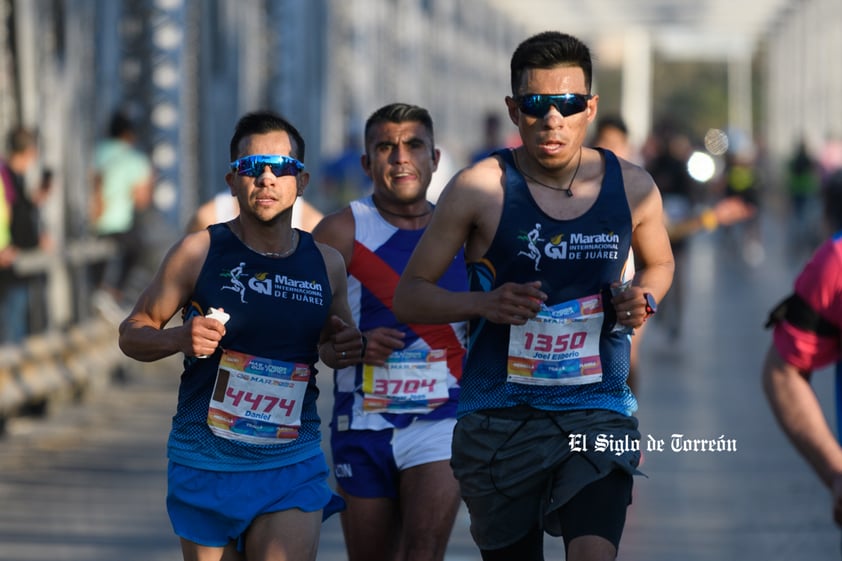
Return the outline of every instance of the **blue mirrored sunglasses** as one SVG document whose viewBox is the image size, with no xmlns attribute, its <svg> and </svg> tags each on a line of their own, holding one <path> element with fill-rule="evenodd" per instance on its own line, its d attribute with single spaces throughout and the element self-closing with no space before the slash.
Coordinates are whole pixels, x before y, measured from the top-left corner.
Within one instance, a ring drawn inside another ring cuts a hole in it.
<svg viewBox="0 0 842 561">
<path fill-rule="evenodd" d="M 544 117 L 549 111 L 551 107 L 555 107 L 563 117 L 567 117 L 584 111 L 587 107 L 587 103 L 593 96 L 589 94 L 566 93 L 567 94 L 527 94 L 517 97 L 519 110 L 528 115 L 539 118 Z"/>
<path fill-rule="evenodd" d="M 262 174 L 267 165 L 276 177 L 289 176 L 297 176 L 304 168 L 304 164 L 292 157 L 281 155 L 252 155 L 241 158 L 230 163 L 231 170 L 241 176 L 258 177 Z"/>
</svg>

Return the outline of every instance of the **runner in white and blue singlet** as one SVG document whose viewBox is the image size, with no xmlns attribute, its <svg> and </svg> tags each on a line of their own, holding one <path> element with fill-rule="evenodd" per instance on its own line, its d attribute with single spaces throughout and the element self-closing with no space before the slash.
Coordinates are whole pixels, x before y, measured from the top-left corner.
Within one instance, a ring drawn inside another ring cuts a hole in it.
<svg viewBox="0 0 842 561">
<path fill-rule="evenodd" d="M 336 370 L 331 440 L 335 477 L 348 507 L 342 514 L 349 561 L 388 561 L 404 558 L 400 552 L 413 551 L 417 557 L 433 561 L 443 559 L 459 502 L 458 488 L 449 465 L 452 437 L 465 352 L 465 322 L 434 325 L 408 324 L 397 321 L 391 309 L 392 296 L 400 276 L 430 218 L 433 206 L 425 198 L 440 155 L 434 145 L 432 119 L 424 108 L 398 103 L 376 110 L 366 123 L 366 152 L 362 158 L 363 168 L 372 180 L 374 192 L 325 218 L 314 231 L 315 238 L 336 247 L 345 259 L 348 270 L 349 301 L 354 319 L 369 342 L 363 364 Z M 467 276 L 461 252 L 449 263 L 440 280 L 441 286 L 460 291 L 467 289 Z"/>
</svg>

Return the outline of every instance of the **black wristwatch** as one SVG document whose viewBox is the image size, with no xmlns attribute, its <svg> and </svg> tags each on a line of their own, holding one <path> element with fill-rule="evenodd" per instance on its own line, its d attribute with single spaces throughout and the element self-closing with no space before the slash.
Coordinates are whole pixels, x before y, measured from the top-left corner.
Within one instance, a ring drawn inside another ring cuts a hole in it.
<svg viewBox="0 0 842 561">
<path fill-rule="evenodd" d="M 655 299 L 652 294 L 647 292 L 648 293 L 644 293 L 644 296 L 646 303 L 645 309 L 646 315 L 645 317 L 647 318 L 653 315 L 657 312 L 657 303 Z"/>
</svg>

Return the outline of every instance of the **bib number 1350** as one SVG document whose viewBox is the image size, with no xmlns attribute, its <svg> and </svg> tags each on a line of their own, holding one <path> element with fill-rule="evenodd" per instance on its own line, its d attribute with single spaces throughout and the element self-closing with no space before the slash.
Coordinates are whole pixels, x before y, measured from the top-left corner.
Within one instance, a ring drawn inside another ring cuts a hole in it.
<svg viewBox="0 0 842 561">
<path fill-rule="evenodd" d="M 559 334 L 554 336 L 552 334 L 527 332 L 524 335 L 525 340 L 524 342 L 525 350 L 530 351 L 549 353 L 561 353 L 571 350 L 582 349 L 586 342 L 588 333 L 579 331 L 581 332 Z"/>
</svg>

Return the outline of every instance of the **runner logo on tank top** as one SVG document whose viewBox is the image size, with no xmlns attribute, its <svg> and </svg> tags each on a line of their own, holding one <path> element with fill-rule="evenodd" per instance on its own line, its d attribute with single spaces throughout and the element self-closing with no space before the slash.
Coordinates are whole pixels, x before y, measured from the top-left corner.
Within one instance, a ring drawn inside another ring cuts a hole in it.
<svg viewBox="0 0 842 561">
<path fill-rule="evenodd" d="M 230 270 L 221 272 L 221 276 L 228 278 L 228 285 L 223 285 L 220 290 L 231 290 L 239 293 L 241 302 L 247 303 L 246 295 L 247 289 L 252 292 L 292 301 L 308 303 L 319 306 L 323 305 L 323 287 L 321 283 L 310 280 L 304 280 L 293 278 L 285 274 L 274 274 L 266 272 L 260 272 L 250 276 L 244 272 L 245 263 L 241 262 L 238 266 Z"/>
<path fill-rule="evenodd" d="M 522 233 L 518 236 L 519 240 L 525 243 L 526 249 L 519 251 L 518 255 L 526 256 L 533 261 L 535 271 L 541 271 L 540 264 L 542 257 L 557 260 L 584 261 L 589 260 L 617 260 L 619 256 L 620 236 L 613 232 L 592 234 L 578 233 L 571 233 L 565 240 L 565 234 L 561 233 L 545 237 L 541 237 L 542 224 L 536 223 L 534 228 L 526 233 Z"/>
</svg>

